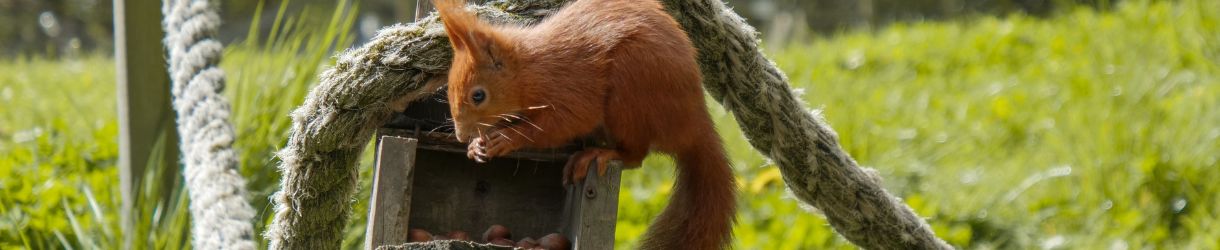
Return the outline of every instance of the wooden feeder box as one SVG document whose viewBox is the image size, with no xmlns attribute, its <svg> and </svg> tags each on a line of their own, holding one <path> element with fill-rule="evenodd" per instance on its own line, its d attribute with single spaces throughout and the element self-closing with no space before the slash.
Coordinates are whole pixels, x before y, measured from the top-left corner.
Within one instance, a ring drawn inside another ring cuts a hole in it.
<svg viewBox="0 0 1220 250">
<path fill-rule="evenodd" d="M 374 173 L 366 239 L 367 249 L 408 243 L 408 229 L 423 229 L 437 235 L 456 230 L 465 231 L 476 241 L 490 225 L 499 224 L 510 228 L 514 241 L 527 237 L 538 238 L 553 233 L 562 233 L 572 242 L 573 249 L 613 249 L 621 166 L 617 162 L 611 163 L 605 176 L 599 176 L 593 165 L 585 182 L 562 186 L 562 170 L 570 155 L 579 150 L 581 146 L 571 146 L 557 149 L 518 151 L 482 164 L 466 158 L 466 146 L 453 140 L 451 128 L 443 126 L 450 116 L 443 92 L 434 96 L 411 104 L 405 112 L 398 114 L 383 128 L 378 129 Z M 410 243 L 404 249 L 413 249 Z"/>
</svg>

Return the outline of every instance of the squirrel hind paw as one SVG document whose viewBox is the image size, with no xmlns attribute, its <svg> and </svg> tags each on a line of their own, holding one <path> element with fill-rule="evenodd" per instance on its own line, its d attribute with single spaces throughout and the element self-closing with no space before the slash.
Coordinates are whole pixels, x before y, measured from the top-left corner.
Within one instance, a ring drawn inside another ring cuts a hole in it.
<svg viewBox="0 0 1220 250">
<path fill-rule="evenodd" d="M 597 172 L 598 176 L 604 176 L 608 168 L 609 161 L 614 160 L 621 160 L 619 153 L 615 150 L 596 148 L 589 148 L 576 153 L 571 156 L 564 168 L 563 175 L 563 182 L 565 185 L 583 182 L 587 177 L 589 170 L 590 164 L 596 164 Z"/>
</svg>

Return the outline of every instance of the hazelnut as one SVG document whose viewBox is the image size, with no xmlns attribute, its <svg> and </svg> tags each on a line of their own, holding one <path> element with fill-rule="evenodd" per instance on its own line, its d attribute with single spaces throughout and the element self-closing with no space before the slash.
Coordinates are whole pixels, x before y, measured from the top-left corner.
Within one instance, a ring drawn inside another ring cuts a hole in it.
<svg viewBox="0 0 1220 250">
<path fill-rule="evenodd" d="M 539 241 L 539 246 L 548 250 L 566 250 L 571 248 L 571 242 L 564 236 L 557 233 L 553 233 L 542 237 Z"/>
<path fill-rule="evenodd" d="M 409 229 L 409 242 L 422 242 L 431 241 L 434 237 L 428 231 L 420 229 Z"/>
<path fill-rule="evenodd" d="M 524 249 L 530 249 L 538 246 L 538 242 L 532 238 L 528 237 L 522 239 L 517 242 L 516 247 Z"/>
<path fill-rule="evenodd" d="M 489 242 L 491 244 L 501 246 L 512 247 L 516 244 L 511 240 L 503 238 L 499 238 L 493 240 Z"/>
<path fill-rule="evenodd" d="M 467 232 L 458 230 L 454 230 L 456 231 L 450 231 L 446 236 L 451 239 L 455 240 L 466 241 L 471 241 L 471 239 L 468 234 Z"/>
<path fill-rule="evenodd" d="M 510 230 L 506 227 L 501 225 L 496 224 L 491 226 L 486 230 L 482 236 L 482 240 L 489 243 L 496 239 L 511 239 L 511 234 Z"/>
</svg>

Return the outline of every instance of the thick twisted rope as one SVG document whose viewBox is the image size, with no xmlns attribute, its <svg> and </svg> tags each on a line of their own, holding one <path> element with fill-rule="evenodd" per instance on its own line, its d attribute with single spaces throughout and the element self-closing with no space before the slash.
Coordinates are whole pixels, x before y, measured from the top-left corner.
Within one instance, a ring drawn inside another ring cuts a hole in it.
<svg viewBox="0 0 1220 250">
<path fill-rule="evenodd" d="M 798 199 L 821 210 L 835 229 L 851 242 L 868 249 L 946 249 L 950 247 L 934 235 L 927 224 L 908 207 L 883 189 L 876 174 L 859 167 L 839 146 L 837 136 L 814 111 L 808 110 L 792 92 L 783 73 L 759 51 L 756 32 L 719 0 L 661 0 L 690 36 L 698 49 L 707 91 L 736 116 L 752 146 L 776 162 L 788 186 Z M 433 15 L 416 23 L 389 27 L 367 44 L 339 55 L 338 65 L 322 74 L 319 85 L 313 89 L 303 105 L 294 111 L 292 133 L 288 144 L 281 152 L 282 189 L 274 195 L 277 215 L 267 234 L 273 249 L 335 249 L 341 244 L 341 231 L 350 213 L 350 202 L 355 188 L 358 172 L 354 164 L 375 129 L 384 123 L 393 110 L 401 110 L 409 102 L 433 92 L 441 83 L 433 80 L 447 70 L 452 54 L 441 26 Z M 563 0 L 500 0 L 475 8 L 483 19 L 496 22 L 525 23 L 536 21 L 567 1 Z"/>
<path fill-rule="evenodd" d="M 358 170 L 355 165 L 361 152 L 375 129 L 385 122 L 393 110 L 405 108 L 405 103 L 432 92 L 443 83 L 429 80 L 445 71 L 452 55 L 438 20 L 434 16 L 412 25 L 400 25 L 384 29 L 368 44 L 340 55 L 335 67 L 320 74 L 320 82 L 307 96 L 304 103 L 291 114 L 293 123 L 287 146 L 278 153 L 281 163 L 281 190 L 273 195 L 276 215 L 266 234 L 270 241 L 270 249 L 339 249 L 342 238 L 342 231 L 351 212 L 351 203 L 357 181 Z"/>
<path fill-rule="evenodd" d="M 236 136 L 230 121 L 230 104 L 222 94 L 225 82 L 224 72 L 217 66 L 223 52 L 223 45 L 214 38 L 221 21 L 216 10 L 218 3 L 206 0 L 164 0 L 162 10 L 165 17 L 163 24 L 166 34 L 165 43 L 169 56 L 169 71 L 172 82 L 173 106 L 177 113 L 177 120 L 185 166 L 183 172 L 190 200 L 189 209 L 191 213 L 193 246 L 198 249 L 252 249 L 256 248 L 252 224 L 255 213 L 245 198 L 245 181 L 238 171 L 238 154 L 231 148 Z"/>
</svg>

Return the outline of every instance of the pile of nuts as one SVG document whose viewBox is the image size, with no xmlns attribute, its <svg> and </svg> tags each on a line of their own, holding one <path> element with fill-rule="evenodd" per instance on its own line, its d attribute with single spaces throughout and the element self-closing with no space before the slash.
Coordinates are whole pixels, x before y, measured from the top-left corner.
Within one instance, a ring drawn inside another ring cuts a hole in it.
<svg viewBox="0 0 1220 250">
<path fill-rule="evenodd" d="M 510 231 L 507 227 L 497 224 L 488 228 L 483 234 L 480 242 L 494 245 L 512 247 L 533 250 L 567 250 L 571 248 L 571 242 L 563 235 L 556 233 L 552 233 L 536 240 L 529 237 L 523 238 L 514 242 Z M 468 233 L 459 230 L 451 231 L 442 235 L 434 235 L 427 231 L 422 229 L 411 229 L 409 232 L 409 242 L 424 242 L 436 240 L 449 240 L 472 241 Z"/>
</svg>

